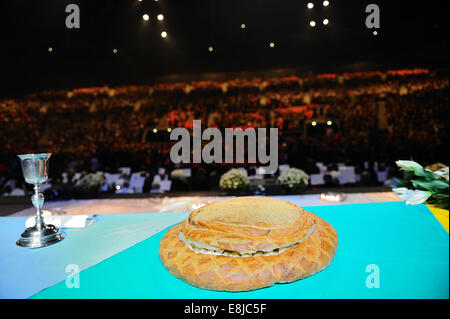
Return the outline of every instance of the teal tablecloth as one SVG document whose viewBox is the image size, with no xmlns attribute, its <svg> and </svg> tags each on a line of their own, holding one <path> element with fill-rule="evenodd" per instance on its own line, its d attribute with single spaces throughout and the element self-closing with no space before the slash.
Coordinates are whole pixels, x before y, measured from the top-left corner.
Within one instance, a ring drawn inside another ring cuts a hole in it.
<svg viewBox="0 0 450 319">
<path fill-rule="evenodd" d="M 159 233 L 81 272 L 79 279 L 79 288 L 68 288 L 65 280 L 37 294 L 31 298 L 220 298 L 449 298 L 449 235 L 425 205 L 408 206 L 401 202 L 314 207 L 305 208 L 326 220 L 337 230 L 339 243 L 335 258 L 329 267 L 317 274 L 305 279 L 290 284 L 278 284 L 274 286 L 249 292 L 236 293 L 218 292 L 196 288 L 174 277 L 163 267 L 158 255 L 158 246 L 166 230 Z M 379 269 L 379 287 L 369 288 L 366 283 L 368 276 L 374 276 L 373 267 Z"/>
</svg>

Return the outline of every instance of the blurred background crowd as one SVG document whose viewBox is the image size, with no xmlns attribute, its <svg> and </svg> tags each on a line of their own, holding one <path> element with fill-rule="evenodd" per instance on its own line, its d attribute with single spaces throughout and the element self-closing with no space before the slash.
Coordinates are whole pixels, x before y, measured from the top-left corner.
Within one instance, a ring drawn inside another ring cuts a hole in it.
<svg viewBox="0 0 450 319">
<path fill-rule="evenodd" d="M 0 98 L 0 195 L 23 195 L 26 191 L 17 154 L 35 152 L 51 152 L 49 197 L 70 198 L 74 196 L 74 185 L 88 173 L 102 172 L 106 179 L 101 191 L 107 193 L 139 193 L 217 189 L 220 175 L 236 164 L 175 166 L 168 156 L 174 142 L 169 139 L 171 130 L 179 126 L 192 130 L 192 120 L 202 120 L 202 128 L 216 127 L 222 130 L 228 127 L 277 127 L 279 131 L 279 165 L 302 168 L 311 178 L 311 184 L 315 187 L 335 185 L 390 185 L 398 176 L 393 163 L 399 159 L 413 159 L 425 165 L 437 162 L 448 163 L 449 70 L 408 69 L 370 72 L 315 74 L 266 78 L 236 78 L 223 81 L 197 81 L 134 86 L 92 87 L 69 90 L 49 90 L 16 97 Z M 239 164 L 248 175 L 257 179 L 261 177 L 255 164 Z M 341 167 L 352 167 L 352 178 L 338 178 Z M 172 171 L 184 169 L 182 178 L 175 178 Z"/>
</svg>

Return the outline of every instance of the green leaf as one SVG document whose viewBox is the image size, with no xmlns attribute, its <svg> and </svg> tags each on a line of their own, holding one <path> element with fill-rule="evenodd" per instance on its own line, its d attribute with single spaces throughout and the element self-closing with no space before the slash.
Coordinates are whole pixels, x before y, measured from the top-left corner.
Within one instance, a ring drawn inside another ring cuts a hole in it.
<svg viewBox="0 0 450 319">
<path fill-rule="evenodd" d="M 443 181 L 439 180 L 425 181 L 427 180 L 413 180 L 411 181 L 413 185 L 413 186 L 419 188 L 423 188 L 427 190 L 443 189 L 447 189 L 449 188 L 449 184 Z"/>
<path fill-rule="evenodd" d="M 416 176 L 423 177 L 429 180 L 436 180 L 437 178 L 437 176 L 432 172 L 428 170 L 426 170 L 421 167 L 420 168 L 416 168 L 414 169 L 414 173 Z"/>
</svg>

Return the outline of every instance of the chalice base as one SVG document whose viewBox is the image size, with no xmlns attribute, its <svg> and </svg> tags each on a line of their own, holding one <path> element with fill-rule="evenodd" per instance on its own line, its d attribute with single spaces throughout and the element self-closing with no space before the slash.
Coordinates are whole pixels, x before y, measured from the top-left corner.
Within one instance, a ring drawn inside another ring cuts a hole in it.
<svg viewBox="0 0 450 319">
<path fill-rule="evenodd" d="M 35 226 L 27 228 L 22 234 L 20 239 L 15 243 L 21 247 L 34 248 L 38 248 L 48 246 L 56 243 L 64 239 L 65 234 L 53 225 L 45 225 L 40 229 Z"/>
</svg>

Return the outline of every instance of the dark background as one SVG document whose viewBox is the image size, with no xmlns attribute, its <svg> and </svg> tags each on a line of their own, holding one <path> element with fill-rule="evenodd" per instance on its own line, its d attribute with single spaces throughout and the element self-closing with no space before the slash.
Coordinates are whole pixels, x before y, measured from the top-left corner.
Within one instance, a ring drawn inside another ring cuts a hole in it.
<svg viewBox="0 0 450 319">
<path fill-rule="evenodd" d="M 245 71 L 252 72 L 285 69 L 287 73 L 336 72 L 411 67 L 448 68 L 448 1 L 330 1 L 329 7 L 322 7 L 322 1 L 311 1 L 316 5 L 312 11 L 305 8 L 308 1 L 272 0 L 158 0 L 128 1 L 44 0 L 34 1 L 12 0 L 0 2 L 0 66 L 2 81 L 0 96 L 12 96 L 47 89 L 100 85 L 139 84 L 192 78 L 213 77 L 224 72 L 235 75 Z M 365 7 L 371 3 L 379 4 L 381 14 L 381 27 L 375 37 L 365 25 Z M 71 3 L 79 5 L 81 13 L 81 29 L 67 29 L 65 7 Z M 163 23 L 155 20 L 158 13 L 165 14 Z M 144 22 L 141 17 L 145 13 L 150 14 L 150 21 Z M 317 22 L 315 29 L 308 26 L 311 18 Z M 327 17 L 331 23 L 326 27 L 320 22 Z M 160 35 L 163 29 L 169 33 L 165 40 Z M 214 47 L 214 52 L 207 51 L 210 45 Z M 247 24 L 243 31 L 240 27 L 241 23 Z M 119 49 L 117 55 L 112 52 L 113 48 Z M 273 40 L 275 48 L 268 47 Z M 47 51 L 50 46 L 54 52 Z"/>
</svg>

